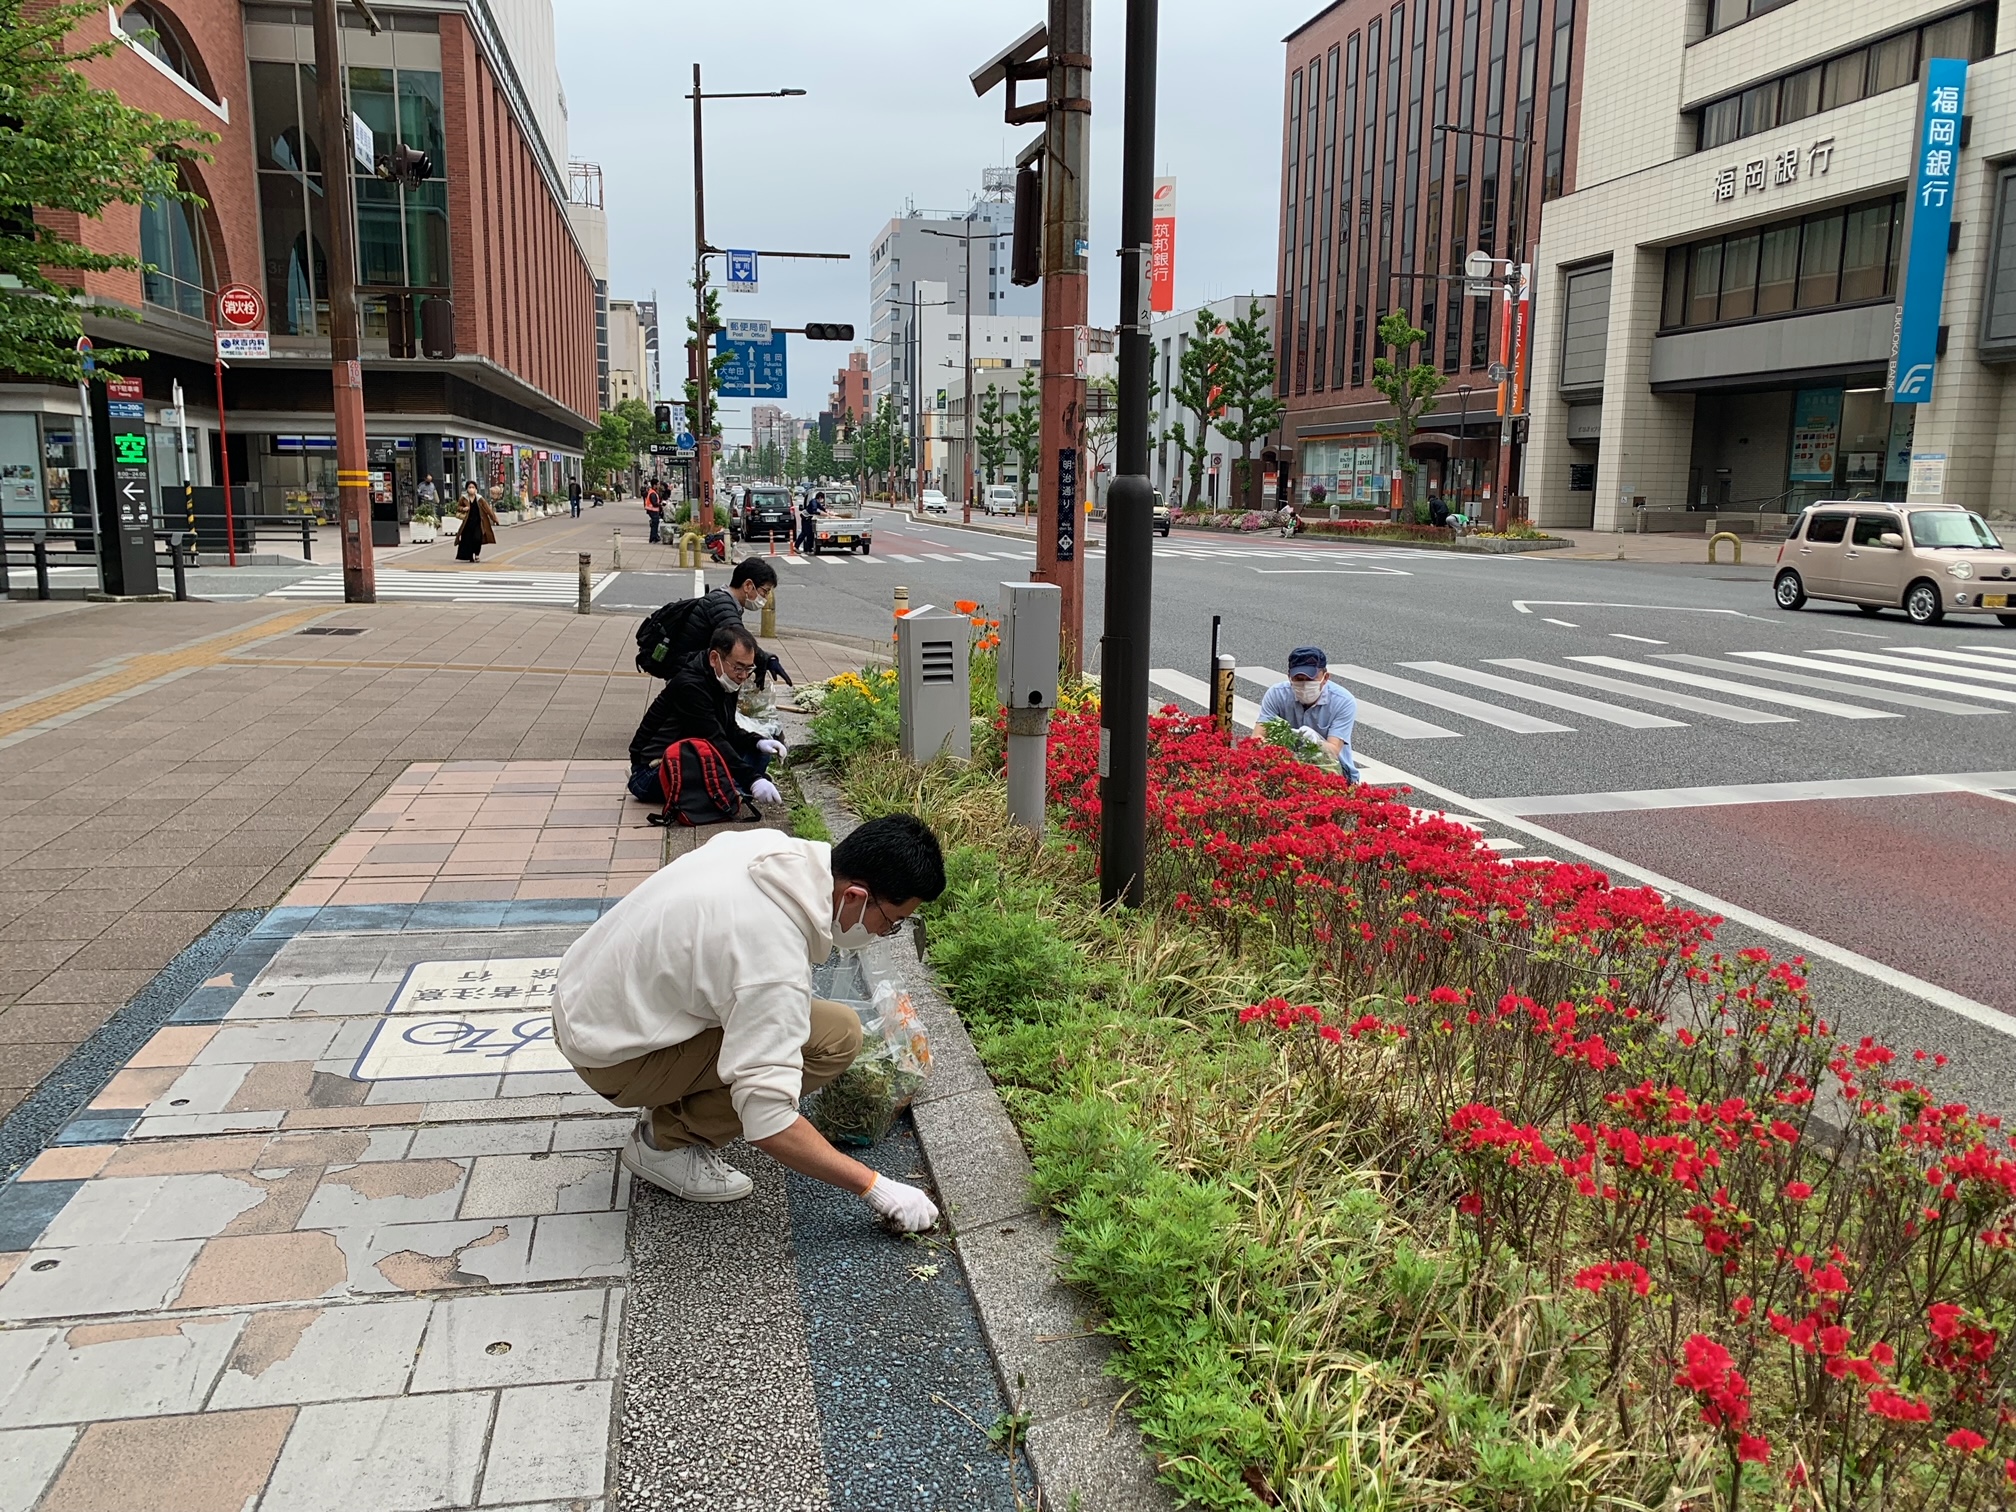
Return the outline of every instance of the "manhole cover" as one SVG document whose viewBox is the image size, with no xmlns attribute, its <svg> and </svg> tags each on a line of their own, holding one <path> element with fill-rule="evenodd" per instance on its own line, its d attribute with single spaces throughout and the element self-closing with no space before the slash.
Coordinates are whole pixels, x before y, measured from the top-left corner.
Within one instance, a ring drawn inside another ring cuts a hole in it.
<svg viewBox="0 0 2016 1512">
<path fill-rule="evenodd" d="M 314 626 L 298 631 L 298 635 L 341 636 L 354 636 L 366 633 L 366 627 L 338 627 Z"/>
</svg>

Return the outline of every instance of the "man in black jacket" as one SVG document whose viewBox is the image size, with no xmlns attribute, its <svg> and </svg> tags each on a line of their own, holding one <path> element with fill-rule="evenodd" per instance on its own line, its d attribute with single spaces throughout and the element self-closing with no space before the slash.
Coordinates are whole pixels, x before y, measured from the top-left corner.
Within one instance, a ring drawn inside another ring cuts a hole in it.
<svg viewBox="0 0 2016 1512">
<path fill-rule="evenodd" d="M 735 715 L 739 692 L 755 673 L 758 645 L 746 627 L 738 623 L 717 629 L 707 650 L 690 655 L 680 663 L 644 716 L 631 743 L 629 790 L 640 800 L 657 804 L 664 799 L 657 769 L 666 750 L 677 741 L 696 738 L 710 741 L 725 759 L 739 788 L 762 803 L 781 803 L 781 793 L 766 775 L 769 762 L 786 754 L 783 742 L 763 737 L 740 726 Z"/>
<path fill-rule="evenodd" d="M 653 675 L 662 675 L 661 669 L 675 669 L 695 655 L 709 650 L 719 629 L 745 626 L 744 615 L 760 611 L 777 582 L 776 572 L 765 559 L 753 556 L 737 564 L 726 587 L 715 588 L 693 601 L 661 663 L 649 665 L 640 657 L 639 668 Z M 757 653 L 757 685 L 762 687 L 766 674 L 790 682 L 778 658 L 759 649 Z M 660 609 L 653 619 L 668 612 Z"/>
</svg>

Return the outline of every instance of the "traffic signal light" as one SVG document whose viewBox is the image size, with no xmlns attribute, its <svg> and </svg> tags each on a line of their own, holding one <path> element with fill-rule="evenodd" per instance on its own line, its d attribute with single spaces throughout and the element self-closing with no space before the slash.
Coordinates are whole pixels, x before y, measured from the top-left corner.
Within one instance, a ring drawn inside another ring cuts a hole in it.
<svg viewBox="0 0 2016 1512">
<path fill-rule="evenodd" d="M 377 160 L 374 171 L 377 178 L 408 184 L 417 184 L 433 177 L 433 164 L 429 154 L 401 142 L 395 144 L 389 153 Z"/>
<path fill-rule="evenodd" d="M 1040 158 L 1017 167 L 1013 206 L 1013 229 L 1010 260 L 1011 283 L 1025 288 L 1039 283 L 1042 275 L 1043 197 Z"/>
<path fill-rule="evenodd" d="M 854 337 L 854 327 L 850 324 L 822 323 L 808 323 L 804 328 L 805 337 L 810 340 L 852 341 Z"/>
<path fill-rule="evenodd" d="M 654 408 L 654 417 L 656 433 L 663 435 L 668 435 L 672 433 L 672 411 L 669 403 L 659 403 Z"/>
</svg>

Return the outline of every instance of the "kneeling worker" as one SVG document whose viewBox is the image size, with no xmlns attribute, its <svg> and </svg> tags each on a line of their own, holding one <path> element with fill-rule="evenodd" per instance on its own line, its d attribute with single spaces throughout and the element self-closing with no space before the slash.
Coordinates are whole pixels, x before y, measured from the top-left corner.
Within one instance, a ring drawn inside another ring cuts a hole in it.
<svg viewBox="0 0 2016 1512">
<path fill-rule="evenodd" d="M 1307 731 L 1338 764 L 1342 774 L 1355 783 L 1359 778 L 1351 755 L 1357 708 L 1355 697 L 1340 684 L 1333 682 L 1327 669 L 1327 658 L 1321 647 L 1307 646 L 1294 649 L 1288 658 L 1288 679 L 1271 687 L 1264 696 L 1259 710 L 1259 721 L 1278 720 L 1299 731 Z"/>
<path fill-rule="evenodd" d="M 628 790 L 641 801 L 661 802 L 663 795 L 657 768 L 668 747 L 681 740 L 701 738 L 712 743 L 727 762 L 739 789 L 762 803 L 781 803 L 781 793 L 767 775 L 770 760 L 786 755 L 782 741 L 761 737 L 740 725 L 735 714 L 740 693 L 755 673 L 758 647 L 754 636 L 738 621 L 715 630 L 708 649 L 688 656 L 673 672 L 644 715 L 629 747 L 631 770 Z"/>
<path fill-rule="evenodd" d="M 939 1211 L 926 1193 L 880 1174 L 836 1149 L 797 1111 L 800 1096 L 833 1080 L 852 1063 L 861 1043 L 861 1023 L 851 1007 L 811 997 L 811 966 L 825 962 L 832 948 L 857 949 L 896 930 L 921 903 L 938 898 L 946 883 L 941 851 L 934 833 L 914 815 L 896 814 L 867 821 L 834 847 L 771 830 L 725 832 L 672 863 L 626 896 L 568 949 L 559 968 L 552 1011 L 556 1043 L 587 1084 L 617 1106 L 649 1110 L 619 1158 L 634 1175 L 690 1202 L 730 1202 L 749 1196 L 754 1183 L 715 1153 L 739 1135 L 789 1169 L 859 1195 L 892 1226 L 915 1233 L 935 1224 Z"/>
</svg>

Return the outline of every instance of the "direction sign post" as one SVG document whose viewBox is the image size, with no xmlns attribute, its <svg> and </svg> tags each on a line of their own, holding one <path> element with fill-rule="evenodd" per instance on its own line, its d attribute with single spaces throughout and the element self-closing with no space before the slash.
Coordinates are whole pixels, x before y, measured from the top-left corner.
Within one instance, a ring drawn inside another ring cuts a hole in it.
<svg viewBox="0 0 2016 1512">
<path fill-rule="evenodd" d="M 727 252 L 727 274 L 726 287 L 729 292 L 755 294 L 759 288 L 758 278 L 759 262 L 758 253 L 752 250 L 731 250 Z"/>
<path fill-rule="evenodd" d="M 101 584 L 106 593 L 121 597 L 151 595 L 159 591 L 150 496 L 149 442 L 142 385 L 138 378 L 116 378 L 94 389 L 95 475 L 93 492 L 97 518 Z"/>
<path fill-rule="evenodd" d="M 734 342 L 726 330 L 716 331 L 717 352 L 730 358 L 721 371 L 719 386 L 724 395 L 732 393 L 742 397 L 779 399 L 787 397 L 787 335 L 782 332 L 774 332 L 766 343 Z"/>
</svg>

